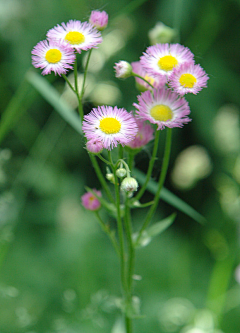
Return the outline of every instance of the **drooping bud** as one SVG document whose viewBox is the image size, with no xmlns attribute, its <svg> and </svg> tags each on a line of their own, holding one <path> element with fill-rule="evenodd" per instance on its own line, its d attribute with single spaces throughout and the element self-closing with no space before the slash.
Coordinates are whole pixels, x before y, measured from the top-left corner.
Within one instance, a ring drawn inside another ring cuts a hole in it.
<svg viewBox="0 0 240 333">
<path fill-rule="evenodd" d="M 124 79 L 129 77 L 132 76 L 132 68 L 131 64 L 125 61 L 119 61 L 117 64 L 116 62 L 114 67 L 115 71 L 115 76 L 118 78 L 122 78 Z"/>
<path fill-rule="evenodd" d="M 122 178 L 126 176 L 127 172 L 125 168 L 120 168 L 116 170 L 116 173 L 117 177 Z"/>
<path fill-rule="evenodd" d="M 121 184 L 121 190 L 124 192 L 131 192 L 136 191 L 138 187 L 138 183 L 135 178 L 131 177 L 127 177 L 125 178 L 124 178 Z"/>
<path fill-rule="evenodd" d="M 90 152 L 94 154 L 95 154 L 102 153 L 100 152 L 104 149 L 102 141 L 94 139 L 90 139 L 92 140 L 87 141 L 86 145 L 86 149 Z"/>
</svg>

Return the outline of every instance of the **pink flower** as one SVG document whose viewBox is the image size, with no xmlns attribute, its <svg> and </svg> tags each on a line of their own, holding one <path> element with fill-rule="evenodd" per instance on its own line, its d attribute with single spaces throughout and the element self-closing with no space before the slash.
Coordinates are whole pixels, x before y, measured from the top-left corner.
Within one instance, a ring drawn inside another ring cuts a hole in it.
<svg viewBox="0 0 240 333">
<path fill-rule="evenodd" d="M 177 127 L 181 127 L 185 124 L 191 121 L 188 117 L 190 110 L 188 103 L 185 99 L 181 97 L 176 93 L 169 89 L 162 89 L 158 90 L 154 90 L 152 95 L 150 91 L 145 91 L 139 96 L 137 96 L 138 100 L 138 104 L 135 103 L 133 104 L 136 108 L 137 117 L 144 120 L 147 120 L 154 124 L 157 124 L 158 130 L 163 129 L 166 127 L 172 128 Z"/>
<path fill-rule="evenodd" d="M 103 144 L 101 140 L 94 139 L 90 139 L 92 140 L 87 141 L 86 145 L 86 149 L 90 152 L 96 154 L 100 153 L 103 149 L 103 147 L 104 149 Z"/>
<path fill-rule="evenodd" d="M 108 23 L 108 14 L 104 11 L 92 11 L 89 20 L 89 22 L 100 31 L 104 30 L 106 27 Z"/>
<path fill-rule="evenodd" d="M 86 192 L 81 198 L 83 207 L 84 206 L 87 210 L 95 211 L 99 209 L 101 205 L 100 201 L 90 192 Z M 97 189 L 93 189 L 94 192 L 100 197 L 102 196 L 101 192 L 96 190 Z"/>
<path fill-rule="evenodd" d="M 154 130 L 150 124 L 140 119 L 135 119 L 136 122 L 138 127 L 138 132 L 134 139 L 127 144 L 127 146 L 133 149 L 137 149 L 142 147 L 146 145 L 149 141 L 153 140 L 153 134 Z"/>
</svg>

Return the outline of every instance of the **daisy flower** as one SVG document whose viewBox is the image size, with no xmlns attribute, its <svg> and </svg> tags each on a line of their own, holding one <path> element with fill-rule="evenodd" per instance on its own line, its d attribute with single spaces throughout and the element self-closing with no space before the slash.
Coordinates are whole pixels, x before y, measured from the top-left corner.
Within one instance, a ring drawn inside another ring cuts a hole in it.
<svg viewBox="0 0 240 333">
<path fill-rule="evenodd" d="M 162 75 L 168 77 L 172 72 L 174 68 L 184 63 L 188 62 L 192 62 L 194 56 L 188 48 L 183 46 L 179 44 L 170 44 L 166 43 L 164 44 L 157 44 L 153 46 L 148 47 L 145 54 L 144 52 L 142 57 L 141 55 L 140 61 L 145 70 L 151 75 L 155 76 Z"/>
<path fill-rule="evenodd" d="M 144 68 L 142 66 L 139 60 L 136 62 L 131 62 L 133 74 L 134 73 L 135 73 L 139 75 L 149 82 L 150 84 L 154 86 L 155 89 L 159 89 L 163 87 L 164 86 L 166 82 L 166 78 L 162 76 L 155 77 L 155 78 L 148 75 Z M 142 92 L 146 90 L 152 89 L 150 85 L 141 79 L 137 77 L 135 77 L 136 82 L 136 86 L 138 90 Z"/>
<path fill-rule="evenodd" d="M 207 82 L 209 78 L 205 71 L 202 69 L 200 65 L 194 65 L 194 63 L 189 64 L 185 63 L 180 66 L 173 71 L 169 78 L 169 84 L 174 90 L 175 91 L 182 96 L 187 93 L 191 93 L 196 94 L 200 91 L 201 91 L 203 87 L 207 87 Z"/>
<path fill-rule="evenodd" d="M 70 20 L 67 24 L 63 23 L 51 29 L 47 33 L 47 38 L 50 40 L 64 41 L 68 43 L 74 49 L 79 53 L 83 50 L 85 51 L 95 47 L 102 42 L 101 33 L 91 24 L 87 22 L 82 22 L 75 20 Z"/>
<path fill-rule="evenodd" d="M 187 122 L 192 121 L 186 116 L 190 114 L 190 109 L 188 103 L 185 99 L 180 97 L 177 93 L 172 92 L 172 90 L 168 89 L 162 89 L 158 90 L 154 90 L 153 96 L 150 91 L 144 91 L 141 95 L 137 97 L 139 104 L 133 103 L 137 110 L 136 113 L 140 119 L 147 120 L 154 124 L 157 124 L 158 130 L 163 129 L 166 127 L 172 128 L 175 127 L 182 127 Z"/>
<path fill-rule="evenodd" d="M 94 196 L 91 192 L 87 192 L 81 197 L 82 203 L 83 206 L 88 210 L 94 211 L 98 210 L 101 206 L 101 204 L 99 200 L 98 200 L 96 196 Z M 101 197 L 102 196 L 101 192 L 95 189 L 93 189 L 97 196 Z"/>
<path fill-rule="evenodd" d="M 98 106 L 98 108 L 94 108 L 89 114 L 84 116 L 84 119 L 82 129 L 85 134 L 86 138 L 89 140 L 93 139 L 102 141 L 104 148 L 110 150 L 118 145 L 118 144 L 125 145 L 135 137 L 137 133 L 138 128 L 133 116 L 124 109 L 119 109 L 115 106 L 114 108 L 110 106 Z"/>
<path fill-rule="evenodd" d="M 151 124 L 147 123 L 141 119 L 137 119 L 137 117 L 135 120 L 137 124 L 138 128 L 138 130 L 137 134 L 134 139 L 127 144 L 127 146 L 133 149 L 138 149 L 146 145 L 149 141 L 153 140 L 154 136 L 153 135 L 154 130 Z"/>
<path fill-rule="evenodd" d="M 108 23 L 108 14 L 104 11 L 92 11 L 89 20 L 89 22 L 100 31 L 104 30 L 106 27 Z"/>
<path fill-rule="evenodd" d="M 31 53 L 32 53 L 32 63 L 35 68 L 39 68 L 43 69 L 42 74 L 43 75 L 49 74 L 52 70 L 56 74 L 60 75 L 66 73 L 68 69 L 73 69 L 72 65 L 75 60 L 75 55 L 71 47 L 66 43 L 51 41 L 44 40 L 39 42 L 33 49 Z"/>
</svg>

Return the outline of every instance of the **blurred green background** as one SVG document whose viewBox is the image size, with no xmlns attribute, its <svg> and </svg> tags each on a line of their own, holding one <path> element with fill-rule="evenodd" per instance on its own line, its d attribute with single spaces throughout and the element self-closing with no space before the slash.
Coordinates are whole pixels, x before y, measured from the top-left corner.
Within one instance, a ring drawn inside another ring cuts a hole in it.
<svg viewBox="0 0 240 333">
<path fill-rule="evenodd" d="M 210 76 L 208 87 L 196 96 L 187 96 L 191 109 L 192 122 L 181 129 L 174 129 L 173 146 L 169 170 L 165 186 L 208 219 L 204 226 L 161 200 L 154 222 L 177 211 L 177 218 L 171 227 L 147 246 L 138 251 L 136 273 L 143 278 L 135 283 L 135 295 L 141 299 L 141 313 L 146 316 L 134 322 L 136 333 L 177 333 L 240 333 L 240 260 L 239 256 L 240 190 L 240 130 L 239 126 L 240 78 L 240 0 L 161 0 L 157 1 L 51 0 L 0 0 L 0 72 L 1 110 L 0 141 L 0 333 L 7 333 L 108 333 L 121 333 L 121 314 L 116 305 L 116 298 L 121 297 L 118 260 L 109 242 L 97 224 L 94 215 L 82 208 L 80 198 L 85 191 L 84 186 L 100 188 L 83 145 L 85 140 L 59 114 L 47 100 L 28 82 L 22 83 L 27 72 L 41 73 L 31 67 L 31 50 L 45 35 L 50 28 L 70 19 L 87 20 L 92 10 L 106 10 L 110 19 L 109 27 L 103 33 L 104 43 L 93 55 L 89 73 L 84 111 L 89 112 L 94 105 L 108 104 L 123 107 L 130 111 L 138 93 L 132 78 L 120 82 L 114 77 L 113 64 L 120 60 L 137 61 L 149 44 L 148 33 L 159 20 L 171 27 L 180 27 L 180 42 L 191 49 L 197 61 Z M 50 74 L 47 78 L 72 109 L 76 106 L 74 99 L 64 85 L 63 79 Z M 152 144 L 136 157 L 136 166 L 146 172 Z M 164 141 L 164 133 L 158 159 L 152 177 L 158 177 Z M 134 213 L 134 225 L 136 230 L 143 212 L 137 209 Z M 143 200 L 149 200 L 152 196 L 147 193 Z"/>
</svg>

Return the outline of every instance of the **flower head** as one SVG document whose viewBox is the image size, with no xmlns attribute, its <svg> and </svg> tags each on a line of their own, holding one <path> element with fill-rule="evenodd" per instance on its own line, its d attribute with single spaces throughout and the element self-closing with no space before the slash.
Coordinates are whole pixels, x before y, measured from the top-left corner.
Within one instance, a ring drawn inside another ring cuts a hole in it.
<svg viewBox="0 0 240 333">
<path fill-rule="evenodd" d="M 138 125 L 138 130 L 137 134 L 134 139 L 127 144 L 127 146 L 133 149 L 138 149 L 144 146 L 150 141 L 153 139 L 153 133 L 154 129 L 152 127 L 149 123 L 147 123 L 141 119 L 136 119 L 137 127 Z"/>
<path fill-rule="evenodd" d="M 56 74 L 61 75 L 62 74 L 66 74 L 67 70 L 74 68 L 70 65 L 73 64 L 75 60 L 75 55 L 72 49 L 68 44 L 61 42 L 49 41 L 45 40 L 40 42 L 33 48 L 32 52 L 32 63 L 35 68 L 39 68 L 43 69 L 42 75 L 50 74 L 52 70 Z"/>
<path fill-rule="evenodd" d="M 117 64 L 116 62 L 114 67 L 116 74 L 114 75 L 118 78 L 127 78 L 131 76 L 132 74 L 132 68 L 131 64 L 125 61 L 119 61 Z"/>
<path fill-rule="evenodd" d="M 164 86 L 166 82 L 166 78 L 163 76 L 153 77 L 149 76 L 145 70 L 142 66 L 139 60 L 138 62 L 133 62 L 131 63 L 132 67 L 132 71 L 137 74 L 141 76 L 151 84 L 155 89 L 159 89 L 163 87 Z M 138 90 L 142 92 L 146 90 L 151 90 L 152 88 L 150 85 L 141 79 L 137 77 L 135 77 L 136 82 L 136 86 Z"/>
<path fill-rule="evenodd" d="M 133 116 L 124 109 L 119 109 L 115 106 L 113 109 L 111 106 L 100 106 L 96 109 L 94 108 L 88 115 L 84 116 L 83 124 L 82 129 L 85 134 L 86 138 L 89 140 L 93 139 L 102 141 L 104 148 L 110 150 L 120 144 L 123 146 L 133 139 L 137 132 L 138 128 Z"/>
<path fill-rule="evenodd" d="M 92 11 L 89 20 L 89 22 L 100 31 L 104 30 L 106 27 L 108 23 L 108 14 L 104 11 Z"/>
<path fill-rule="evenodd" d="M 188 48 L 183 46 L 179 44 L 171 44 L 165 43 L 167 44 L 157 44 L 153 46 L 148 47 L 145 53 L 141 56 L 140 61 L 147 73 L 154 76 L 162 75 L 168 77 L 172 72 L 174 68 L 176 68 L 183 63 L 192 62 L 194 56 Z"/>
<path fill-rule="evenodd" d="M 86 149 L 90 152 L 94 154 L 96 154 L 100 153 L 103 149 L 103 144 L 101 140 L 92 139 L 88 141 L 87 141 L 86 145 Z"/>
<path fill-rule="evenodd" d="M 173 92 L 169 89 L 162 89 L 158 90 L 154 90 L 153 96 L 150 91 L 146 91 L 139 96 L 138 95 L 138 100 L 139 104 L 134 104 L 137 110 L 136 113 L 140 119 L 147 120 L 154 124 L 157 124 L 158 130 L 166 128 L 165 126 L 170 128 L 177 127 L 182 127 L 187 122 L 192 121 L 186 116 L 190 114 L 190 109 L 187 101 L 183 98 L 179 97 L 178 94 Z"/>
<path fill-rule="evenodd" d="M 91 192 L 87 192 L 81 197 L 82 203 L 83 206 L 87 209 L 93 211 L 95 211 L 99 209 L 101 205 L 100 201 L 98 200 L 96 196 L 94 196 Z M 96 190 L 97 189 L 93 189 L 93 190 L 97 195 L 97 196 L 101 197 L 102 196 L 101 192 Z"/>
<path fill-rule="evenodd" d="M 200 65 L 196 65 L 193 63 L 187 64 L 189 63 L 185 63 L 180 66 L 173 71 L 169 78 L 169 84 L 174 90 L 175 91 L 182 96 L 187 93 L 191 93 L 196 94 L 200 91 L 201 91 L 203 87 L 207 87 L 208 76 L 204 70 L 202 69 Z"/>
<path fill-rule="evenodd" d="M 130 192 L 137 191 L 138 185 L 138 183 L 135 178 L 131 177 L 127 177 L 125 178 L 124 178 L 121 184 L 121 191 L 126 192 Z"/>
<path fill-rule="evenodd" d="M 83 50 L 86 51 L 92 48 L 96 48 L 102 41 L 101 35 L 99 31 L 91 24 L 87 22 L 83 22 L 75 20 L 70 20 L 67 24 L 63 23 L 51 29 L 47 33 L 47 38 L 50 40 L 60 41 L 64 41 L 68 43 L 71 47 L 79 53 Z"/>
</svg>

